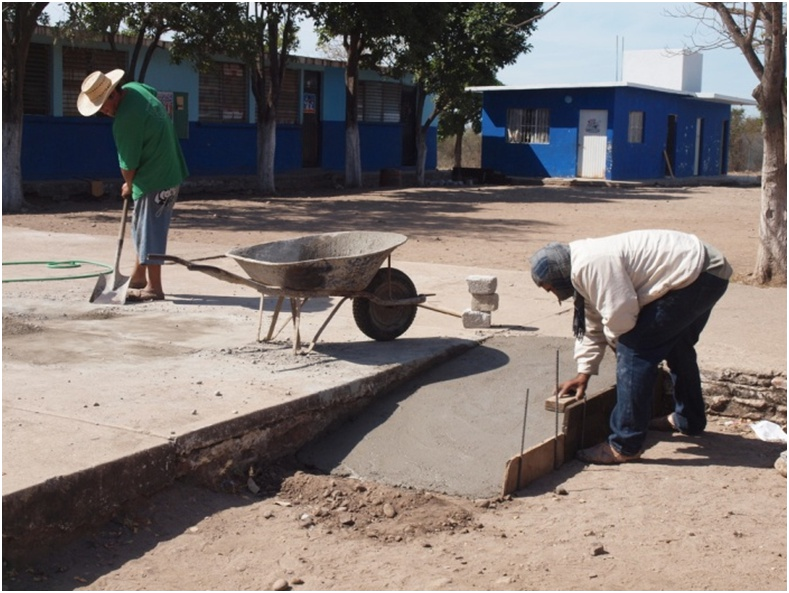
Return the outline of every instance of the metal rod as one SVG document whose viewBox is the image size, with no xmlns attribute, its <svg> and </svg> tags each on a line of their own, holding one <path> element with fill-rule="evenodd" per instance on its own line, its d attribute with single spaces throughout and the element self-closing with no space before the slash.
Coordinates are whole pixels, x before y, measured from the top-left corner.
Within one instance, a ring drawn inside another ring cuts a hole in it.
<svg viewBox="0 0 789 593">
<path fill-rule="evenodd" d="M 527 421 L 527 415 L 529 399 L 529 390 L 527 387 L 524 409 L 522 432 L 521 438 L 520 453 L 518 463 L 517 486 L 516 490 L 520 490 L 521 486 L 521 475 L 523 458 L 523 454 L 525 447 L 525 437 Z"/>
<path fill-rule="evenodd" d="M 558 447 L 559 425 L 559 352 L 558 348 L 556 352 L 555 375 L 555 428 L 554 451 L 554 469 L 558 469 Z"/>
</svg>

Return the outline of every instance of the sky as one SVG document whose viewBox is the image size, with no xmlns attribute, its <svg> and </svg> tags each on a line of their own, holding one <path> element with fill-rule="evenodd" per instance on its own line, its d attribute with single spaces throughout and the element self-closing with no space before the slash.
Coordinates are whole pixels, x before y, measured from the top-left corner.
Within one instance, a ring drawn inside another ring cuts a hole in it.
<svg viewBox="0 0 789 593">
<path fill-rule="evenodd" d="M 621 64 L 621 50 L 676 50 L 708 42 L 715 37 L 696 20 L 686 17 L 670 17 L 668 13 L 678 14 L 679 9 L 694 9 L 694 3 L 642 2 L 563 2 L 538 23 L 536 31 L 530 36 L 531 52 L 521 56 L 516 63 L 503 69 L 497 76 L 502 83 L 513 86 L 523 85 L 595 83 L 614 82 L 618 80 L 617 64 Z M 702 92 L 749 99 L 758 81 L 738 48 L 703 51 Z M 304 25 L 298 54 L 308 56 L 320 56 L 315 44 L 316 37 Z M 747 115 L 757 115 L 756 107 L 746 107 Z M 545 11 L 556 3 L 548 2 L 544 4 Z"/>
<path fill-rule="evenodd" d="M 539 22 L 536 30 L 529 38 L 533 50 L 499 72 L 499 80 L 507 86 L 525 85 L 607 83 L 619 80 L 617 65 L 622 63 L 621 50 L 677 50 L 708 42 L 715 37 L 695 19 L 675 16 L 683 9 L 694 9 L 694 3 L 644 2 L 563 2 Z M 758 81 L 738 48 L 703 51 L 702 92 L 748 99 Z M 317 57 L 322 55 L 316 44 L 317 38 L 310 24 L 303 23 L 300 37 L 299 55 Z M 758 113 L 755 107 L 746 107 L 746 114 L 753 117 Z M 547 10 L 556 3 L 546 2 L 543 9 Z"/>
</svg>

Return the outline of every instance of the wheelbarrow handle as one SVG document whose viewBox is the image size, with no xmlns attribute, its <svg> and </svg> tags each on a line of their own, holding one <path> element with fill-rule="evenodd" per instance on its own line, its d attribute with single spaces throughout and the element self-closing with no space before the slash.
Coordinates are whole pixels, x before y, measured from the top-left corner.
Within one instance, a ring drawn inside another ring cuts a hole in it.
<svg viewBox="0 0 789 593">
<path fill-rule="evenodd" d="M 196 271 L 204 273 L 217 279 L 231 283 L 250 287 L 262 292 L 268 287 L 252 280 L 232 273 L 219 267 L 203 264 L 196 264 L 190 261 L 176 256 L 161 254 L 150 254 L 149 258 L 172 262 L 182 265 L 191 271 Z"/>
</svg>

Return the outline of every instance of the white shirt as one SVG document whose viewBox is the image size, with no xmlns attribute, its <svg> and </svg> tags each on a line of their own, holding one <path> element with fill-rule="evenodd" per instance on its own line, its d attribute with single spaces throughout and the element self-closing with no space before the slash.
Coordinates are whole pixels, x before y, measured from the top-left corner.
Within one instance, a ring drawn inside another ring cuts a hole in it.
<svg viewBox="0 0 789 593">
<path fill-rule="evenodd" d="M 597 374 L 608 343 L 615 346 L 619 336 L 628 332 L 635 326 L 641 308 L 671 291 L 687 286 L 696 280 L 704 269 L 706 253 L 704 243 L 696 235 L 666 230 L 641 230 L 601 238 L 581 240 L 570 243 L 571 259 L 571 280 L 574 287 L 585 300 L 585 336 L 576 342 L 575 357 L 579 373 Z"/>
</svg>

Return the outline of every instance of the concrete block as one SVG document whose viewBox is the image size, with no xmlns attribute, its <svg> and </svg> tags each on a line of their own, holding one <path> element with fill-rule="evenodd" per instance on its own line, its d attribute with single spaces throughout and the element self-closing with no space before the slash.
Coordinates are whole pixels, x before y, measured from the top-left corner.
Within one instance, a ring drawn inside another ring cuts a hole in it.
<svg viewBox="0 0 789 593">
<path fill-rule="evenodd" d="M 91 183 L 91 193 L 92 197 L 98 198 L 102 197 L 105 193 L 105 187 L 102 181 L 95 180 L 91 180 L 90 185 Z"/>
<path fill-rule="evenodd" d="M 467 310 L 462 313 L 463 326 L 468 329 L 479 328 L 491 328 L 491 314 L 487 312 Z"/>
<path fill-rule="evenodd" d="M 495 293 L 497 288 L 497 277 L 493 276 L 475 275 L 467 277 L 467 281 L 469 292 L 473 294 L 482 294 L 482 295 Z"/>
<path fill-rule="evenodd" d="M 471 310 L 476 311 L 490 312 L 498 310 L 499 305 L 499 295 L 495 293 L 493 294 L 472 294 L 472 299 Z"/>
</svg>

